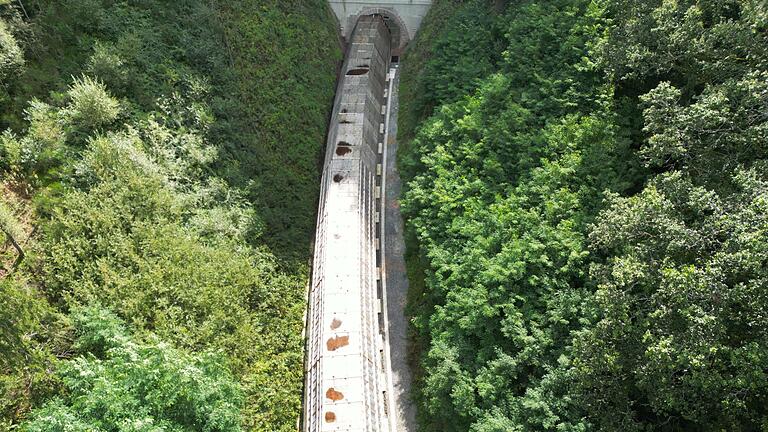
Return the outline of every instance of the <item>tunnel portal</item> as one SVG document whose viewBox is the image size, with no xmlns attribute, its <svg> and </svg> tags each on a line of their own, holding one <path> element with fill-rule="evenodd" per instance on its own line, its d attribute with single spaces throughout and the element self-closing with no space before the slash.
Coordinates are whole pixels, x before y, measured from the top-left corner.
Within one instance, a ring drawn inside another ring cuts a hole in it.
<svg viewBox="0 0 768 432">
<path fill-rule="evenodd" d="M 329 0 L 330 5 L 338 20 L 342 36 L 348 41 L 355 26 L 361 16 L 372 15 L 380 15 L 384 20 L 390 32 L 392 38 L 391 45 L 393 55 L 400 55 L 405 47 L 415 35 L 432 2 L 431 0 L 393 0 L 381 2 L 371 2 L 351 0 Z"/>
</svg>

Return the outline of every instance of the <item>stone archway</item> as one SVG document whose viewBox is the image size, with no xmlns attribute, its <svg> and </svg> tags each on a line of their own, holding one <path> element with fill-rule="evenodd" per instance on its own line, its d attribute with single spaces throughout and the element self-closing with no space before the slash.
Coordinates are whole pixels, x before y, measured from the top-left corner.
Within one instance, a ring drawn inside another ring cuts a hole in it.
<svg viewBox="0 0 768 432">
<path fill-rule="evenodd" d="M 374 15 L 379 15 L 383 17 L 392 37 L 391 44 L 392 55 L 400 55 L 410 40 L 410 36 L 407 28 L 404 22 L 394 9 L 383 7 L 365 7 L 357 14 L 349 17 L 351 22 L 348 28 L 353 29 L 358 20 L 361 16 Z"/>
</svg>

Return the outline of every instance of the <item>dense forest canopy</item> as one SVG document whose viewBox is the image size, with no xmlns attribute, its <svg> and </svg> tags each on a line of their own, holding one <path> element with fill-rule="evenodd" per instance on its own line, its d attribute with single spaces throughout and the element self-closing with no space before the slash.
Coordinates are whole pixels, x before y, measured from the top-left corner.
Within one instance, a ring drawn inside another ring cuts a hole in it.
<svg viewBox="0 0 768 432">
<path fill-rule="evenodd" d="M 302 372 L 302 316 L 319 176 L 319 161 L 340 53 L 334 19 L 323 0 L 290 2 L 185 0 L 181 1 L 27 0 L 0 2 L 0 248 L 0 430 L 59 431 L 294 430 L 300 407 Z"/>
<path fill-rule="evenodd" d="M 408 181 L 403 201 L 408 234 L 414 350 L 421 428 L 428 431 L 620 431 L 765 430 L 768 426 L 768 265 L 768 207 L 768 5 L 759 0 L 572 0 L 492 2 L 436 1 L 403 63 L 401 133 L 405 151 L 400 160 Z"/>
</svg>

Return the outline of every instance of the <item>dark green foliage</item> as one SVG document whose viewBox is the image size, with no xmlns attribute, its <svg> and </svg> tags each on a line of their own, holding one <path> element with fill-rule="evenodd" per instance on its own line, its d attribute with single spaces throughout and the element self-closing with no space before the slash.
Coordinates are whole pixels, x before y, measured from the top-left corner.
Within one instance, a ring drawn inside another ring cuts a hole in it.
<svg viewBox="0 0 768 432">
<path fill-rule="evenodd" d="M 630 198 L 613 197 L 590 236 L 594 247 L 611 258 L 593 269 L 597 285 L 595 312 L 602 317 L 595 327 L 583 330 L 577 339 L 578 355 L 575 364 L 585 402 L 605 430 L 645 430 L 649 426 L 681 430 L 697 429 L 703 425 L 712 430 L 758 430 L 768 423 L 767 399 L 768 377 L 768 323 L 763 317 L 768 301 L 764 260 L 768 253 L 768 240 L 764 234 L 767 225 L 765 172 L 741 171 L 734 180 L 738 189 L 726 198 L 693 184 L 685 176 L 675 172 L 656 177 L 642 193 Z"/>
<path fill-rule="evenodd" d="M 719 83 L 738 78 L 755 69 L 765 69 L 768 48 L 765 44 L 765 3 L 758 0 L 709 0 L 672 2 L 650 1 L 614 0 L 601 2 L 606 6 L 606 14 L 611 20 L 608 37 L 598 42 L 601 63 L 620 88 L 633 88 L 635 92 L 646 92 L 660 81 L 667 80 L 677 87 L 683 89 L 687 100 L 701 92 L 705 85 Z"/>
<path fill-rule="evenodd" d="M 498 60 L 497 33 L 496 24 L 486 2 L 473 0 L 468 2 L 445 1 L 437 2 L 431 7 L 416 38 L 409 47 L 403 59 L 403 74 L 400 85 L 400 91 L 403 96 L 399 112 L 399 134 L 405 137 L 412 137 L 419 122 L 430 115 L 436 107 L 462 98 L 467 93 L 476 88 L 482 79 L 493 71 L 493 64 Z"/>
<path fill-rule="evenodd" d="M 49 372 L 57 363 L 55 355 L 63 353 L 64 348 L 60 342 L 67 329 L 66 319 L 56 312 L 35 290 L 27 281 L 17 275 L 10 275 L 0 280 L 0 354 L 0 426 L 3 430 L 23 419 L 32 404 L 39 404 L 60 389 L 60 379 Z"/>
<path fill-rule="evenodd" d="M 650 4 L 652 25 L 659 28 L 676 28 L 684 11 L 686 25 L 678 37 L 695 41 L 678 55 L 702 66 L 694 70 L 667 59 L 647 63 L 664 74 L 639 69 L 634 77 L 656 86 L 640 97 L 647 139 L 640 151 L 649 165 L 666 172 L 650 178 L 643 192 L 627 198 L 613 196 L 591 233 L 593 248 L 605 259 L 596 264 L 592 273 L 597 286 L 594 311 L 599 320 L 576 337 L 577 350 L 578 392 L 603 430 L 763 430 L 768 422 L 765 398 L 768 386 L 764 373 L 767 348 L 762 316 L 766 293 L 764 270 L 765 134 L 768 118 L 759 112 L 765 108 L 766 36 L 754 19 L 757 5 L 750 2 L 701 2 Z M 626 33 L 631 21 L 621 15 L 610 34 L 629 35 L 627 41 L 619 38 L 615 44 L 655 47 L 643 32 Z M 717 47 L 728 47 L 727 52 L 715 52 Z M 641 49 L 652 54 L 657 49 Z"/>
<path fill-rule="evenodd" d="M 458 78 L 445 69 L 430 78 L 454 81 L 439 85 L 465 92 L 434 101 L 435 111 L 403 114 L 404 139 L 411 140 L 401 161 L 408 181 L 403 203 L 410 239 L 409 273 L 418 292 L 411 298 L 416 347 L 420 350 L 417 398 L 423 430 L 488 432 L 492 431 L 761 430 L 768 426 L 766 364 L 768 346 L 762 312 L 766 309 L 764 216 L 767 70 L 765 5 L 750 1 L 709 1 L 647 2 L 564 0 L 551 2 L 517 1 L 493 19 L 499 54 L 467 53 L 466 58 L 501 58 L 481 80 Z M 440 60 L 439 41 L 455 32 L 447 24 L 467 11 L 440 1 L 413 53 L 432 52 L 438 59 L 403 67 L 403 106 L 414 107 L 431 97 L 415 86 Z M 493 15 L 487 6 L 481 19 Z"/>
<path fill-rule="evenodd" d="M 225 176 L 237 184 L 251 186 L 250 198 L 255 202 L 266 224 L 265 240 L 281 258 L 290 258 L 293 264 L 304 266 L 315 221 L 315 209 L 319 188 L 319 170 L 328 118 L 335 90 L 335 66 L 342 57 L 337 45 L 336 18 L 332 16 L 325 0 L 309 0 L 293 3 L 288 7 L 281 1 L 246 0 L 238 2 L 217 1 L 227 47 L 230 52 L 234 73 L 223 88 L 225 92 L 213 105 L 215 114 L 228 121 L 220 124 L 224 155 L 219 165 Z"/>
</svg>

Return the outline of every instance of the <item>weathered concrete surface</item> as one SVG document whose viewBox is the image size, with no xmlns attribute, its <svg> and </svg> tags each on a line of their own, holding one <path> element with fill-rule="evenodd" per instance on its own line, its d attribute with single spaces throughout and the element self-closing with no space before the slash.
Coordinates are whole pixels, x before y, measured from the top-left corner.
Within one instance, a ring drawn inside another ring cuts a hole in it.
<svg viewBox="0 0 768 432">
<path fill-rule="evenodd" d="M 390 34 L 381 16 L 366 16 L 361 18 L 351 38 L 339 85 L 330 124 L 320 197 L 307 319 L 307 343 L 305 369 L 304 432 L 381 432 L 389 430 L 389 420 L 386 414 L 388 382 L 386 372 L 388 367 L 384 357 L 384 328 L 382 324 L 378 251 L 379 241 L 376 223 L 380 206 L 379 171 L 379 143 L 383 142 L 384 88 L 390 57 Z"/>
<path fill-rule="evenodd" d="M 416 432 L 416 409 L 410 398 L 412 377 L 407 359 L 408 349 L 407 342 L 408 320 L 405 313 L 408 285 L 404 258 L 405 252 L 402 217 L 400 211 L 399 199 L 401 190 L 401 182 L 397 165 L 397 125 L 399 72 L 395 77 L 392 93 L 389 97 L 390 111 L 389 127 L 388 131 L 385 199 L 385 252 L 387 291 L 388 334 L 390 347 L 391 375 L 395 406 L 393 422 L 398 432 Z"/>
<path fill-rule="evenodd" d="M 392 46 L 393 54 L 398 55 L 405 46 L 416 34 L 423 18 L 432 4 L 432 0 L 390 0 L 376 1 L 354 0 L 329 0 L 330 5 L 338 20 L 342 36 L 347 38 L 354 28 L 358 18 L 362 15 L 374 13 L 382 14 L 387 18 L 390 29 L 396 36 L 396 41 Z"/>
</svg>

